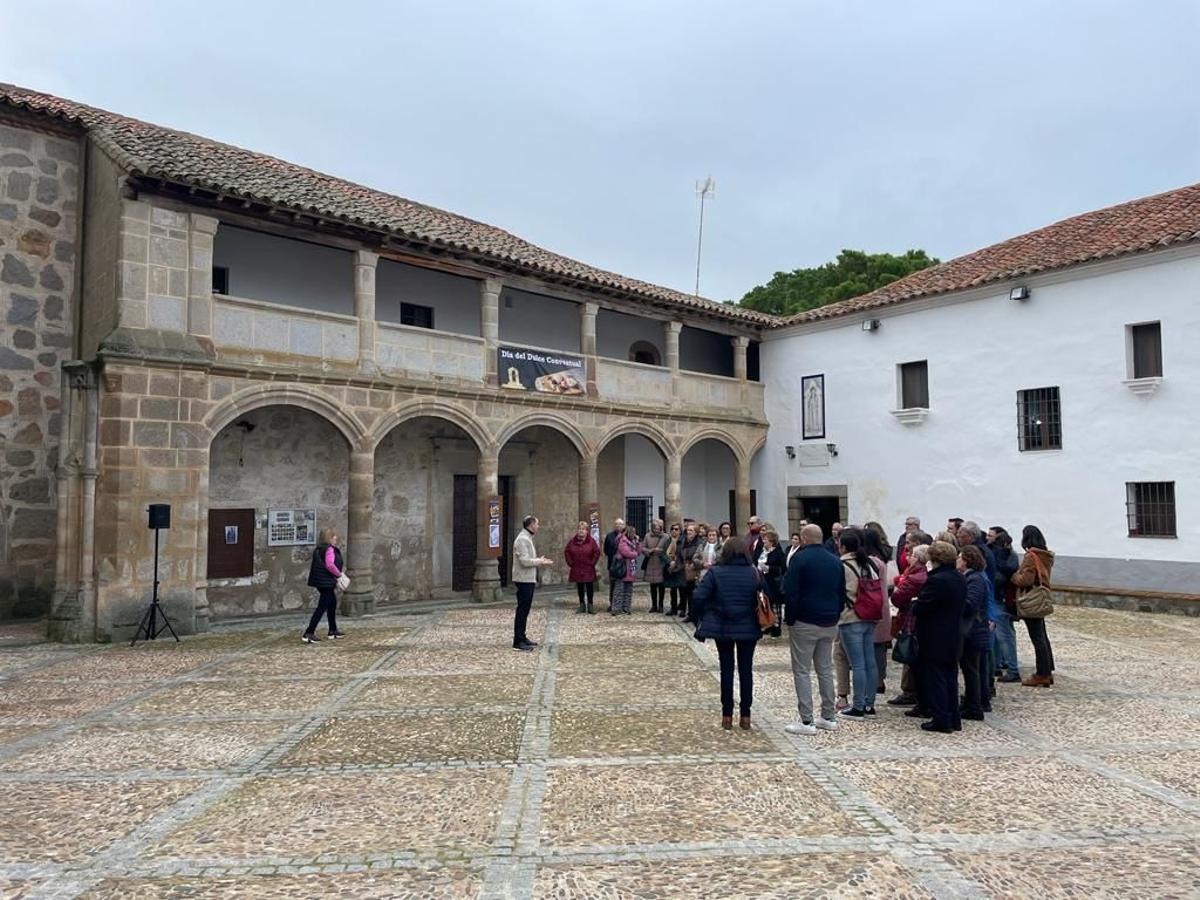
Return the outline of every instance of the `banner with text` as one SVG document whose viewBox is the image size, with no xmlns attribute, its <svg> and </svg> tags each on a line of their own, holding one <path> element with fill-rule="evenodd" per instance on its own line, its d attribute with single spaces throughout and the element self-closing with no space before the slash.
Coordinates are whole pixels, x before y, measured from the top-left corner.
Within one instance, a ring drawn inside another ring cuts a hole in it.
<svg viewBox="0 0 1200 900">
<path fill-rule="evenodd" d="M 586 378 L 583 358 L 549 351 L 539 351 L 522 348 L 500 346 L 498 350 L 498 374 L 499 384 L 502 389 L 531 391 L 568 396 L 583 396 L 586 392 Z"/>
</svg>

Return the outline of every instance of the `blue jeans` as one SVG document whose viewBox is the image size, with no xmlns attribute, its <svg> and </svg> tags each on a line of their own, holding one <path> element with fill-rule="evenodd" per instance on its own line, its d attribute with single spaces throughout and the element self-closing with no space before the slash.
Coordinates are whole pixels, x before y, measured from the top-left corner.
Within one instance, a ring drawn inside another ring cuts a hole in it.
<svg viewBox="0 0 1200 900">
<path fill-rule="evenodd" d="M 840 641 L 849 661 L 852 673 L 853 707 L 858 710 L 873 708 L 878 681 L 878 672 L 874 647 L 875 622 L 855 622 L 839 625 L 839 633 Z"/>
<path fill-rule="evenodd" d="M 1011 674 L 1019 674 L 1019 666 L 1013 617 L 1006 611 L 1000 610 L 995 613 L 995 628 L 993 632 L 993 642 L 997 668 Z"/>
</svg>

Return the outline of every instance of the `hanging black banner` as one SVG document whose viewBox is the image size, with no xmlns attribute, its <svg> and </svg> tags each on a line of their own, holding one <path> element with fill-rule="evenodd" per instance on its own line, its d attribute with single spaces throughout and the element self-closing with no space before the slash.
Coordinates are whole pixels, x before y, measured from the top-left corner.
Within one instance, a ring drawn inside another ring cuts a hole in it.
<svg viewBox="0 0 1200 900">
<path fill-rule="evenodd" d="M 547 351 L 539 351 L 522 348 L 500 346 L 498 350 L 498 375 L 499 385 L 502 389 L 531 391 L 568 396 L 583 396 L 586 392 L 586 381 L 583 358 Z"/>
</svg>

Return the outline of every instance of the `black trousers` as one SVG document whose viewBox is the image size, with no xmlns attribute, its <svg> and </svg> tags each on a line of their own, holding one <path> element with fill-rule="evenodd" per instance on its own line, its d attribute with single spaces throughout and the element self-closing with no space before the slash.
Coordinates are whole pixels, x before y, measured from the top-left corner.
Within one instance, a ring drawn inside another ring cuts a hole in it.
<svg viewBox="0 0 1200 900">
<path fill-rule="evenodd" d="M 336 608 L 337 602 L 334 588 L 320 588 L 318 604 L 310 620 L 306 634 L 313 634 L 323 616 L 328 614 L 328 628 L 330 633 L 337 633 L 336 620 Z"/>
<path fill-rule="evenodd" d="M 593 605 L 594 591 L 594 582 L 576 582 L 578 599 L 580 606 L 589 608 Z"/>
<path fill-rule="evenodd" d="M 692 597 L 696 586 L 693 582 L 680 588 L 680 596 L 679 611 L 681 616 L 687 617 Z"/>
<path fill-rule="evenodd" d="M 920 673 L 924 685 L 923 698 L 935 726 L 954 728 L 962 727 L 959 713 L 957 664 L 952 660 L 921 660 L 920 665 Z"/>
<path fill-rule="evenodd" d="M 964 682 L 965 694 L 962 706 L 962 712 L 971 715 L 981 714 L 985 698 L 990 701 L 990 696 L 983 694 L 982 681 L 982 671 L 984 651 L 970 646 L 964 646 L 960 660 L 960 666 Z"/>
<path fill-rule="evenodd" d="M 736 651 L 736 665 L 739 683 L 739 715 L 745 717 L 750 716 L 753 696 L 753 677 L 752 666 L 754 653 L 757 641 L 753 639 L 743 640 L 716 640 L 720 666 L 720 683 L 722 710 L 722 716 L 732 716 L 733 706 L 733 686 Z"/>
<path fill-rule="evenodd" d="M 652 583 L 649 585 L 652 604 L 651 611 L 662 611 L 665 597 L 665 586 L 661 583 Z"/>
<path fill-rule="evenodd" d="M 680 588 L 672 586 L 669 590 L 670 592 L 670 612 L 673 614 L 678 612 Z"/>
<path fill-rule="evenodd" d="M 517 597 L 514 621 L 514 630 L 513 647 L 518 646 L 528 640 L 526 633 L 526 627 L 536 585 L 535 583 L 516 583 Z"/>
<path fill-rule="evenodd" d="M 1050 676 L 1055 668 L 1052 650 L 1046 629 L 1044 618 L 1028 618 L 1023 620 L 1034 648 L 1036 665 L 1036 674 L 1040 676 Z"/>
</svg>

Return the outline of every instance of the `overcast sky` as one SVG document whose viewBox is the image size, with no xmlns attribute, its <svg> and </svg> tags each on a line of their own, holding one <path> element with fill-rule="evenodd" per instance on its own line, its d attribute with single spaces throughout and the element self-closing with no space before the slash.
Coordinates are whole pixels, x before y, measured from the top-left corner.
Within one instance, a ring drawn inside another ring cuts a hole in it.
<svg viewBox="0 0 1200 900">
<path fill-rule="evenodd" d="M 702 294 L 733 300 L 777 271 L 826 262 L 844 247 L 896 252 L 917 246 L 945 259 L 1079 212 L 1200 181 L 1200 123 L 1195 56 L 1200 40 L 1198 0 L 841 0 L 757 3 L 575 0 L 393 3 L 215 2 L 55 2 L 44 16 L 25 0 L 0 0 L 0 79 L 258 150 L 500 226 L 542 246 L 602 267 L 687 291 L 693 289 L 697 220 L 694 180 L 712 173 L 718 185 L 706 217 Z"/>
</svg>

